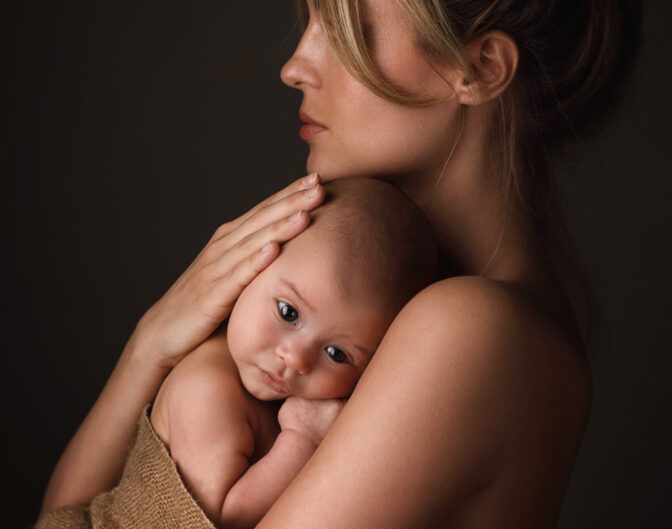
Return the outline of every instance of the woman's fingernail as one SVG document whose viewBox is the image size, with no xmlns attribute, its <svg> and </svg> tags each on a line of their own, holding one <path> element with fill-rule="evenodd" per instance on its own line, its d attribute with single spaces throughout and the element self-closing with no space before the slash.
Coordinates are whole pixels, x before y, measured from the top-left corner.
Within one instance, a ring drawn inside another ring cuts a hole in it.
<svg viewBox="0 0 672 529">
<path fill-rule="evenodd" d="M 303 178 L 302 181 L 301 186 L 304 188 L 309 188 L 313 186 L 317 183 L 318 178 L 317 177 L 317 173 L 311 173 Z"/>
<path fill-rule="evenodd" d="M 292 222 L 297 222 L 301 217 L 303 213 L 303 210 L 301 210 L 296 212 L 289 217 L 289 221 Z"/>
<path fill-rule="evenodd" d="M 267 253 L 271 250 L 272 246 L 272 241 L 268 241 L 262 248 L 261 251 L 263 253 Z"/>
<path fill-rule="evenodd" d="M 309 197 L 313 197 L 316 195 L 319 188 L 319 185 L 314 185 L 314 186 L 310 188 L 305 191 L 305 196 Z"/>
</svg>

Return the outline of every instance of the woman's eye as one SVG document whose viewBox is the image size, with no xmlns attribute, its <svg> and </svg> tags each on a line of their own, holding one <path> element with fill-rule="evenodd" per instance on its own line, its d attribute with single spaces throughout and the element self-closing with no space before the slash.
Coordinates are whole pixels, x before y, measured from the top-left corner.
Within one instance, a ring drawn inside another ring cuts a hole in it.
<svg viewBox="0 0 672 529">
<path fill-rule="evenodd" d="M 340 349 L 333 346 L 326 346 L 325 350 L 330 358 L 335 362 L 340 363 L 348 363 L 348 359 L 346 354 Z"/>
<path fill-rule="evenodd" d="M 289 304 L 279 300 L 277 304 L 280 315 L 286 321 L 291 323 L 295 323 L 298 319 L 299 315 L 297 310 Z"/>
</svg>

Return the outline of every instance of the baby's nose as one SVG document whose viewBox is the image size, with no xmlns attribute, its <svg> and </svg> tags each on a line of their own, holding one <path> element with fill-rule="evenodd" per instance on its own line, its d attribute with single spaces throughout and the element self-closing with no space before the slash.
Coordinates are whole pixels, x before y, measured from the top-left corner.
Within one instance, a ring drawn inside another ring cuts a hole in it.
<svg viewBox="0 0 672 529">
<path fill-rule="evenodd" d="M 280 357 L 290 369 L 292 369 L 300 374 L 306 374 L 311 370 L 314 354 L 306 347 L 295 344 L 293 345 L 281 345 L 276 348 L 276 355 Z"/>
</svg>

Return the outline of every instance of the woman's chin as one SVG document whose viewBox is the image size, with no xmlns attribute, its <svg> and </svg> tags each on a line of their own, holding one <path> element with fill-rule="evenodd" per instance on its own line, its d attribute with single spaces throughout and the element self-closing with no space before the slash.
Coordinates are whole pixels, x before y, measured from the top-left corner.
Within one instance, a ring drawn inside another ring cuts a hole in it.
<svg viewBox="0 0 672 529">
<path fill-rule="evenodd" d="M 311 152 L 306 163 L 306 168 L 307 174 L 317 172 L 323 182 L 345 178 L 358 176 L 356 172 L 346 168 L 344 163 L 330 163 L 319 157 Z"/>
<path fill-rule="evenodd" d="M 306 161 L 306 174 L 316 173 L 315 172 L 319 173 L 322 178 L 324 178 L 324 172 L 320 166 L 316 155 L 313 148 L 311 148 L 310 152 Z"/>
</svg>

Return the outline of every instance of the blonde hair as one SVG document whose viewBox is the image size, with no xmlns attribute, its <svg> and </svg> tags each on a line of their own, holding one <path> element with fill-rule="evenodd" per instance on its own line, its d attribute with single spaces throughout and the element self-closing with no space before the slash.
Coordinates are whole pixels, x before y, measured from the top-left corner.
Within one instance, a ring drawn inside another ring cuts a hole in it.
<svg viewBox="0 0 672 529">
<path fill-rule="evenodd" d="M 600 120 L 612 106 L 620 79 L 624 74 L 638 36 L 640 7 L 631 1 L 627 17 L 622 3 L 615 0 L 396 0 L 414 26 L 419 47 L 429 61 L 452 64 L 473 79 L 473 71 L 461 51 L 471 39 L 493 30 L 503 30 L 517 43 L 520 56 L 519 67 L 511 87 L 498 98 L 498 112 L 490 130 L 497 165 L 504 168 L 501 186 L 507 201 L 516 200 L 523 208 L 573 308 L 584 342 L 589 341 L 596 314 L 596 307 L 588 280 L 579 262 L 572 237 L 568 228 L 552 162 L 552 152 Z M 376 67 L 368 49 L 358 0 L 312 0 L 316 16 L 330 45 L 340 57 L 345 68 L 374 93 L 385 99 L 409 106 L 430 106 L 433 100 L 403 90 L 385 79 Z M 296 7 L 305 28 L 309 12 L 304 0 L 299 0 Z M 629 21 L 630 34 L 626 32 L 625 20 Z M 624 37 L 631 37 L 627 46 Z"/>
</svg>

